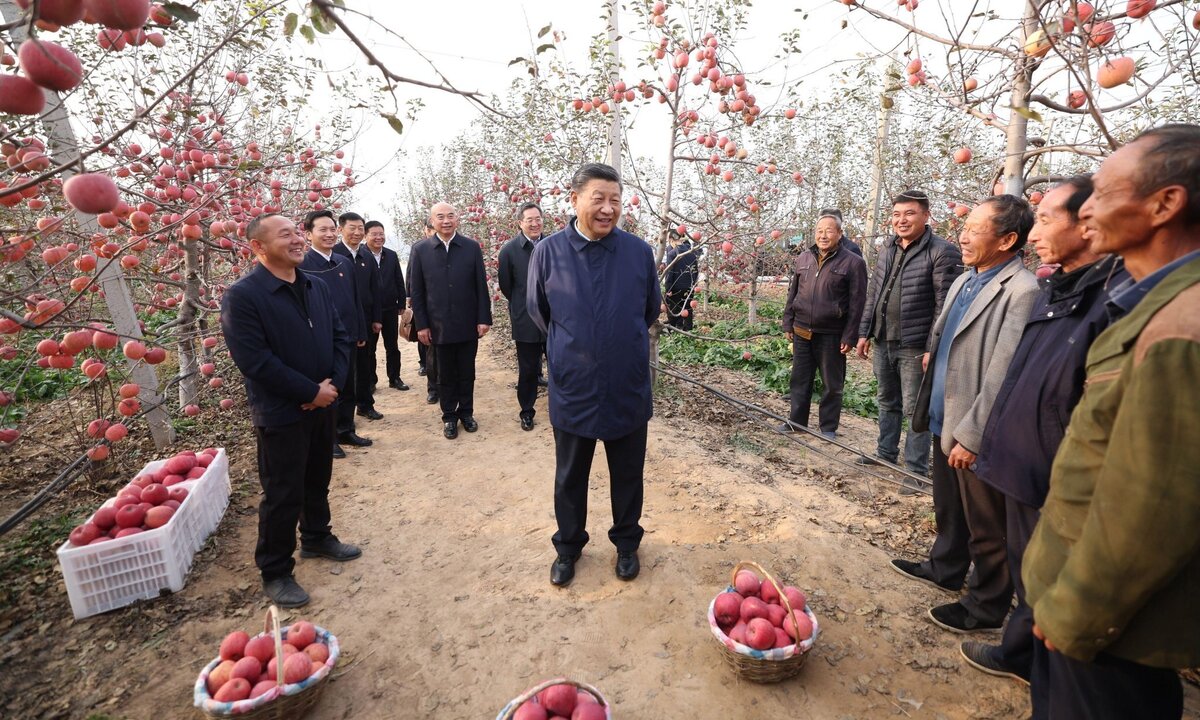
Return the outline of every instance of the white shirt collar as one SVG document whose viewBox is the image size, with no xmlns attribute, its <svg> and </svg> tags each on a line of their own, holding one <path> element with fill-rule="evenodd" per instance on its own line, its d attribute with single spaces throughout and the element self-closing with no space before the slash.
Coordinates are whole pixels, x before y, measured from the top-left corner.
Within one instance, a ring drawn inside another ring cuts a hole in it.
<svg viewBox="0 0 1200 720">
<path fill-rule="evenodd" d="M 573 224 L 577 233 L 582 237 L 589 242 L 596 242 L 597 240 L 590 237 L 583 232 L 579 227 L 577 220 L 574 220 Z"/>
<path fill-rule="evenodd" d="M 318 249 L 315 245 L 311 248 L 320 255 L 326 260 L 331 260 L 332 256 L 332 252 L 328 253 L 328 254 Z"/>
</svg>

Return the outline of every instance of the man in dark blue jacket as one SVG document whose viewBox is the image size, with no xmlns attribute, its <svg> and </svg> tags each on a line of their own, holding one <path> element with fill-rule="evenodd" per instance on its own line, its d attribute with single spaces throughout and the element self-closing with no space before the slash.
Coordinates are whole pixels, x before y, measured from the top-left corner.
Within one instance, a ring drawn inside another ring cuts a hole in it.
<svg viewBox="0 0 1200 720">
<path fill-rule="evenodd" d="M 332 409 L 349 363 L 349 344 L 326 284 L 297 269 L 304 256 L 304 241 L 294 222 L 274 213 L 254 218 L 245 231 L 259 264 L 226 291 L 222 302 L 221 325 L 232 358 L 244 377 L 257 440 L 260 482 L 263 487 L 255 561 L 262 575 L 266 594 L 281 607 L 300 607 L 310 598 L 293 576 L 297 523 L 300 528 L 302 557 L 324 557 L 345 562 L 362 555 L 358 547 L 342 543 L 331 533 L 328 491 L 332 467 L 334 420 Z"/>
<path fill-rule="evenodd" d="M 668 325 L 687 331 L 692 330 L 694 321 L 694 309 L 689 307 L 698 278 L 698 258 L 701 250 L 693 248 L 687 236 L 682 236 L 672 230 L 672 239 L 677 243 L 664 255 L 663 262 L 665 271 L 664 284 L 668 314 L 667 321 Z"/>
<path fill-rule="evenodd" d="M 597 440 L 603 440 L 609 469 L 613 523 L 608 536 L 617 549 L 616 575 L 630 581 L 639 574 L 638 550 L 644 531 L 640 524 L 648 420 L 653 416 L 649 358 L 649 329 L 659 316 L 661 299 L 652 249 L 644 240 L 617 228 L 622 205 L 622 186 L 617 171 L 608 165 L 586 164 L 572 178 L 570 200 L 578 216 L 564 228 L 536 245 L 530 264 L 527 304 L 533 321 L 546 332 L 549 379 L 549 412 L 556 443 L 555 512 L 558 528 L 552 539 L 558 555 L 551 569 L 551 583 L 561 586 L 572 581 L 575 564 L 589 538 L 586 527 L 589 474 Z"/>
<path fill-rule="evenodd" d="M 372 262 L 371 252 L 363 242 L 366 230 L 363 218 L 355 212 L 348 212 L 338 216 L 338 226 L 342 241 L 334 245 L 333 252 L 348 258 L 354 265 L 356 294 L 362 309 L 367 332 L 355 353 L 354 398 L 358 414 L 372 420 L 382 419 L 383 415 L 374 409 L 374 390 L 376 371 L 375 343 L 370 339 L 382 329 L 382 316 L 379 301 L 379 269 L 377 263 Z"/>
<path fill-rule="evenodd" d="M 511 331 L 517 349 L 518 369 L 517 396 L 520 412 L 519 416 L 522 430 L 529 431 L 533 430 L 538 383 L 545 347 L 545 335 L 531 318 L 527 306 L 527 293 L 529 262 L 536 242 L 541 241 L 543 221 L 541 208 L 536 203 L 525 203 L 518 209 L 518 221 L 521 231 L 501 248 L 498 259 L 498 277 L 500 290 L 508 301 Z"/>
<path fill-rule="evenodd" d="M 414 322 L 420 343 L 434 346 L 439 398 L 442 412 L 443 434 L 448 439 L 456 439 L 458 422 L 468 432 L 475 432 L 479 427 L 473 415 L 473 393 L 478 342 L 490 329 L 492 318 L 481 246 L 476 241 L 457 233 L 458 216 L 454 208 L 446 203 L 438 203 L 431 208 L 431 220 L 436 232 L 430 239 L 414 246 L 411 252 L 411 298 Z"/>
<path fill-rule="evenodd" d="M 970 665 L 990 674 L 1030 680 L 1033 657 L 1032 613 L 1026 602 L 1021 575 L 1021 562 L 1048 491 L 1052 464 L 1073 409 L 1083 393 L 1087 352 L 1095 337 L 1109 325 L 1110 317 L 1105 308 L 1109 288 L 1129 277 L 1116 256 L 1100 256 L 1091 251 L 1077 212 L 1093 191 L 1089 176 L 1076 176 L 1048 191 L 1037 208 L 1037 219 L 1030 238 L 1043 264 L 1061 266 L 1045 280 L 986 425 L 976 464 L 976 475 L 1004 495 L 1008 564 L 1018 603 L 1008 619 L 1000 645 L 964 641 L 959 650 Z M 1034 717 L 1046 717 L 1044 688 L 1034 688 Z"/>
<path fill-rule="evenodd" d="M 368 446 L 373 442 L 355 433 L 354 417 L 355 403 L 354 398 L 356 367 L 355 349 L 364 345 L 368 336 L 368 327 L 358 298 L 354 265 L 349 258 L 334 252 L 338 238 L 335 220 L 330 210 L 308 212 L 303 221 L 303 226 L 310 248 L 299 268 L 323 279 L 328 287 L 334 304 L 347 330 L 350 359 L 345 381 L 338 387 L 339 395 L 336 412 L 337 442 L 333 450 L 335 458 L 346 457 L 341 445 Z"/>
<path fill-rule="evenodd" d="M 379 275 L 379 284 L 377 297 L 382 319 L 381 332 L 371 334 L 372 358 L 381 334 L 385 348 L 385 368 L 390 388 L 405 391 L 410 389 L 399 376 L 401 365 L 401 355 L 398 344 L 398 334 L 399 318 L 406 305 L 407 296 L 405 280 L 397 253 L 385 246 L 386 237 L 385 228 L 381 222 L 373 220 L 365 224 L 367 235 L 365 243 L 378 267 Z M 372 366 L 372 386 L 377 382 L 377 374 Z"/>
</svg>

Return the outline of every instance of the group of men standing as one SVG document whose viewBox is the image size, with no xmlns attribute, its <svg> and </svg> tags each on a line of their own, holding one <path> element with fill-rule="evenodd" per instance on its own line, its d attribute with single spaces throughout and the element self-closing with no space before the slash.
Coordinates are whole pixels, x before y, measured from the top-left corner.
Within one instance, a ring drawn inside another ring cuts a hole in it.
<svg viewBox="0 0 1200 720">
<path fill-rule="evenodd" d="M 852 346 L 874 362 L 880 412 L 876 458 L 861 457 L 859 463 L 898 462 L 902 421 L 909 420 L 903 463 L 913 475 L 931 475 L 937 537 L 925 561 L 892 560 L 893 570 L 958 598 L 928 610 L 930 621 L 956 634 L 1003 629 L 1001 643 L 962 642 L 960 653 L 976 669 L 1030 683 L 1034 718 L 1180 718 L 1183 698 L 1175 669 L 1200 665 L 1200 618 L 1193 601 L 1200 578 L 1200 401 L 1195 374 L 1200 366 L 1200 127 L 1170 124 L 1144 133 L 1109 157 L 1094 176 L 1070 177 L 1049 190 L 1036 208 L 1011 194 L 987 197 L 968 214 L 956 247 L 931 232 L 928 197 L 916 190 L 894 198 L 891 236 L 885 240 L 864 294 L 865 266 L 839 248 L 840 222 L 821 216 L 814 245 L 796 260 L 783 322 L 794 348 L 791 425 L 807 425 L 813 373 L 819 368 L 827 387 L 819 413 L 820 431 L 831 437 L 837 426 L 845 354 Z M 1042 263 L 1058 268 L 1040 283 L 1023 264 L 1023 247 L 1031 241 Z"/>
</svg>

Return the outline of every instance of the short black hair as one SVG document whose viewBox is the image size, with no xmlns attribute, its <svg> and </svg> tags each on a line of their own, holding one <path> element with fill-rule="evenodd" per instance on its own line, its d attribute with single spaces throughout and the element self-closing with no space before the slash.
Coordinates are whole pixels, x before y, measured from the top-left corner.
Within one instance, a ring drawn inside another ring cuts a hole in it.
<svg viewBox="0 0 1200 720">
<path fill-rule="evenodd" d="M 1181 218 L 1186 227 L 1200 226 L 1200 125 L 1176 123 L 1161 126 L 1145 131 L 1132 141 L 1149 143 L 1134 175 L 1133 186 L 1144 197 L 1164 187 L 1176 185 L 1182 186 L 1187 194 L 1187 203 L 1184 208 Z"/>
<path fill-rule="evenodd" d="M 375 227 L 384 228 L 383 222 L 376 220 L 372 220 L 365 223 L 364 231 L 368 232 Z"/>
<path fill-rule="evenodd" d="M 614 182 L 623 187 L 618 171 L 609 165 L 600 163 L 587 163 L 580 167 L 573 176 L 570 183 L 572 191 L 579 192 L 589 181 L 597 179 Z"/>
<path fill-rule="evenodd" d="M 1014 252 L 1026 246 L 1029 234 L 1034 224 L 1034 213 L 1030 204 L 1025 198 L 1013 195 L 1006 194 L 990 196 L 979 204 L 989 204 L 993 206 L 995 211 L 991 221 L 993 228 L 998 236 L 1003 236 L 1014 232 L 1017 236 L 1017 240 L 1009 250 Z"/>
<path fill-rule="evenodd" d="M 911 189 L 902 192 L 893 198 L 893 205 L 905 203 L 916 203 L 922 207 L 926 212 L 929 212 L 930 206 L 928 195 L 923 191 L 915 189 Z"/>
<path fill-rule="evenodd" d="M 315 225 L 315 220 L 322 217 L 329 218 L 331 221 L 336 222 L 335 218 L 331 210 L 326 209 L 324 210 L 316 210 L 308 212 L 304 217 L 302 224 L 303 231 L 311 232 Z"/>
<path fill-rule="evenodd" d="M 1067 186 L 1072 188 L 1072 193 L 1068 198 L 1064 206 L 1073 222 L 1077 223 L 1079 219 L 1079 211 L 1082 206 L 1092 194 L 1094 190 L 1091 174 L 1080 174 L 1068 178 L 1053 187 Z"/>
<path fill-rule="evenodd" d="M 360 215 L 354 212 L 347 212 L 338 216 L 337 223 L 339 228 L 344 226 L 348 223 L 354 221 L 363 222 L 364 218 Z"/>
<path fill-rule="evenodd" d="M 527 201 L 518 208 L 516 215 L 518 222 L 522 220 L 525 212 L 530 209 L 535 209 L 539 212 L 539 216 L 544 214 L 540 206 L 536 202 Z"/>
<path fill-rule="evenodd" d="M 263 221 L 269 218 L 282 216 L 278 213 L 265 213 L 253 218 L 248 224 L 245 231 L 247 239 L 255 239 Z"/>
</svg>

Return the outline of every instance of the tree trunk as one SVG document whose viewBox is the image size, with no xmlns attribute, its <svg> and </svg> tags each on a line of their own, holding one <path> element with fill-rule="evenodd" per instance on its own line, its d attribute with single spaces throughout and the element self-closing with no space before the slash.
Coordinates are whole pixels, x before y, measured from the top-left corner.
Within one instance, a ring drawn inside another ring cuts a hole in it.
<svg viewBox="0 0 1200 720">
<path fill-rule="evenodd" d="M 200 336 L 197 320 L 197 306 L 200 301 L 200 284 L 198 243 L 194 241 L 184 241 L 184 292 L 177 319 L 177 343 L 179 366 L 179 402 L 181 407 L 198 402 L 201 379 L 199 373 L 199 360 L 196 350 L 196 338 Z"/>
<path fill-rule="evenodd" d="M 1021 196 L 1024 191 L 1024 165 L 1028 133 L 1028 100 L 1031 90 L 1031 76 L 1033 64 L 1030 58 L 1022 55 L 1014 64 L 1011 94 L 1011 113 L 1006 132 L 1006 150 L 1003 181 L 1006 194 Z M 1023 20 L 1023 26 L 1026 38 L 1037 31 L 1040 26 L 1037 4 L 1032 0 L 1027 0 Z"/>
<path fill-rule="evenodd" d="M 104 263 L 95 279 L 101 288 L 116 331 L 122 338 L 139 339 L 143 337 L 131 294 L 121 266 L 115 260 Z M 129 361 L 130 380 L 141 387 L 139 397 L 146 411 L 145 417 L 156 448 L 162 450 L 174 441 L 174 433 L 163 405 L 163 397 L 158 391 L 158 379 L 154 367 L 139 361 Z M 58 93 L 50 90 L 44 90 L 47 108 L 40 120 L 47 135 L 48 153 L 55 164 L 62 164 L 80 156 L 77 140 L 71 127 L 69 115 Z M 75 211 L 75 217 L 81 233 L 87 236 L 101 231 L 94 216 Z M 16 23 L 21 17 L 21 12 L 11 0 L 0 0 L 0 15 L 5 23 Z M 25 25 L 18 24 L 10 29 L 11 37 L 18 45 L 27 39 Z M 80 168 L 64 170 L 58 177 L 64 182 L 78 171 Z"/>
<path fill-rule="evenodd" d="M 620 66 L 618 20 L 618 5 L 617 0 L 608 0 L 607 4 L 608 16 L 608 33 L 610 57 L 609 74 L 610 84 L 615 84 L 619 79 Z M 622 115 L 621 102 L 612 102 L 611 117 L 608 134 L 608 164 L 621 173 L 621 122 Z"/>
<path fill-rule="evenodd" d="M 754 275 L 751 279 L 750 286 L 750 290 L 748 302 L 748 323 L 753 326 L 757 321 L 757 310 L 758 278 L 757 271 L 758 273 L 757 257 L 755 260 Z"/>
</svg>

